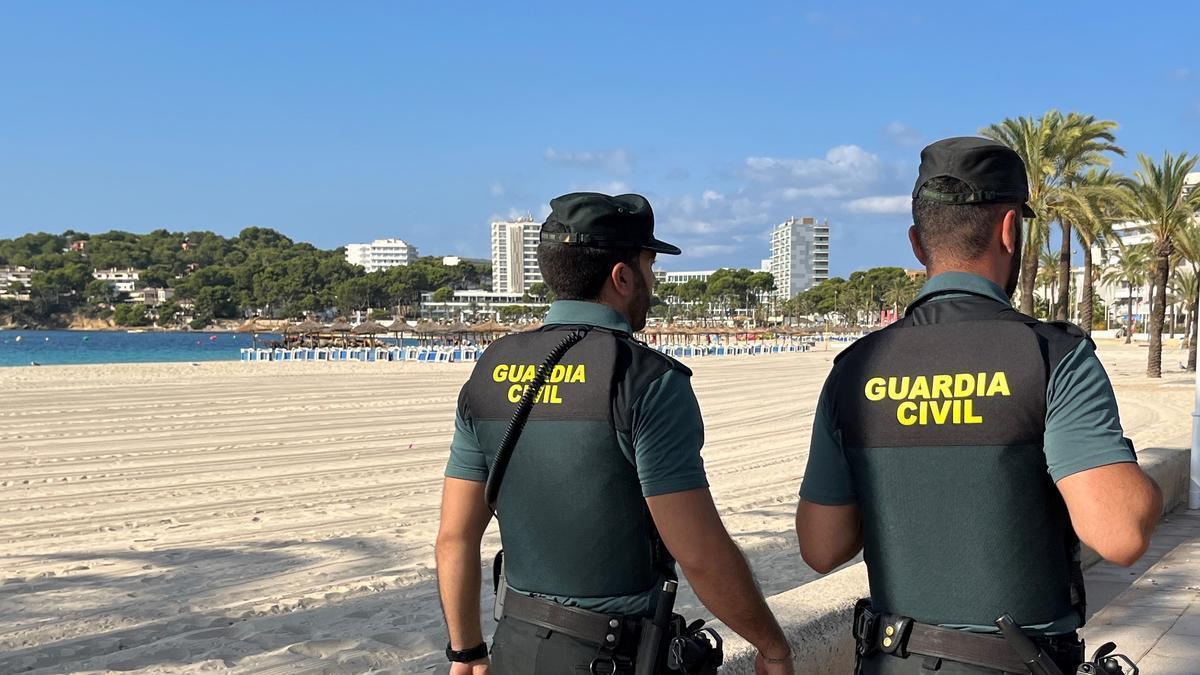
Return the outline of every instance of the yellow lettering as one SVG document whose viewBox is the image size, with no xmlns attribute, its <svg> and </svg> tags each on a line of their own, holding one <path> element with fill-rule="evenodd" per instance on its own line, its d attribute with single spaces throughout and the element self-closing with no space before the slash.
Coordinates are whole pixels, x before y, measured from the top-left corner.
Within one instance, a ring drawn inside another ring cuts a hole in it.
<svg viewBox="0 0 1200 675">
<path fill-rule="evenodd" d="M 909 389 L 910 377 L 905 376 L 901 378 L 892 377 L 888 379 L 888 396 L 893 400 L 903 400 L 907 398 Z"/>
<path fill-rule="evenodd" d="M 496 366 L 493 372 L 493 381 L 499 383 L 506 380 L 508 372 L 508 366 L 504 364 L 501 364 Z"/>
<path fill-rule="evenodd" d="M 525 386 L 520 384 L 513 384 L 508 391 L 508 402 L 515 403 L 519 402 L 524 392 Z"/>
<path fill-rule="evenodd" d="M 932 394 L 934 398 L 952 398 L 952 393 L 953 377 L 950 375 L 934 375 L 932 381 Z"/>
<path fill-rule="evenodd" d="M 975 383 L 974 377 L 968 373 L 959 373 L 954 376 L 954 396 L 957 398 L 963 398 L 969 396 L 974 395 Z"/>
<path fill-rule="evenodd" d="M 955 401 L 949 399 L 944 401 L 934 401 L 929 404 L 932 410 L 933 419 L 935 424 L 941 425 L 946 423 L 949 417 L 950 409 Z"/>
<path fill-rule="evenodd" d="M 968 399 L 963 402 L 964 406 L 964 423 L 969 424 L 979 424 L 983 422 L 983 418 L 980 416 L 974 415 L 973 410 L 973 399 Z"/>
<path fill-rule="evenodd" d="M 912 386 L 908 396 L 911 399 L 923 398 L 927 399 L 930 398 L 929 384 L 927 378 L 924 376 L 918 376 L 914 378 Z"/>
<path fill-rule="evenodd" d="M 867 381 L 865 387 L 865 396 L 870 401 L 881 401 L 887 396 L 886 387 L 886 380 L 881 377 L 874 377 Z"/>
<path fill-rule="evenodd" d="M 917 404 L 910 401 L 905 401 L 897 406 L 897 418 L 899 423 L 906 426 L 911 426 L 917 422 L 917 417 L 911 414 L 905 415 L 906 411 L 915 411 L 917 408 Z"/>
<path fill-rule="evenodd" d="M 585 364 L 578 364 L 575 368 L 573 373 L 569 381 L 571 383 L 582 383 L 586 382 L 585 375 Z"/>
<path fill-rule="evenodd" d="M 523 373 L 521 379 L 522 382 L 531 382 L 535 379 L 536 373 L 536 367 L 532 365 L 526 365 L 522 367 L 524 368 Z"/>
<path fill-rule="evenodd" d="M 996 396 L 994 395 L 1011 396 L 1005 373 L 1004 371 L 999 371 L 994 374 L 987 391 L 986 396 Z"/>
<path fill-rule="evenodd" d="M 953 400 L 953 418 L 952 423 L 956 425 L 962 424 L 962 401 L 957 399 Z"/>
<path fill-rule="evenodd" d="M 929 401 L 921 401 L 918 408 L 919 416 L 919 424 L 923 426 L 928 425 L 928 415 Z"/>
<path fill-rule="evenodd" d="M 554 383 L 558 383 L 563 381 L 565 377 L 567 366 L 560 364 L 554 366 L 549 379 L 549 382 Z"/>
</svg>

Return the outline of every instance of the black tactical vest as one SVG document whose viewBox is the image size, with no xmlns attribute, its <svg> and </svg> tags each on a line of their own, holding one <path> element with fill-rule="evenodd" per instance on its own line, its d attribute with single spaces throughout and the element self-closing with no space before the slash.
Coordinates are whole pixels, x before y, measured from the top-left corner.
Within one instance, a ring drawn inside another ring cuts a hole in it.
<svg viewBox="0 0 1200 675">
<path fill-rule="evenodd" d="M 1006 611 L 1022 626 L 1052 622 L 1083 609 L 1083 590 L 1076 538 L 1063 501 L 1048 474 L 1043 445 L 1048 377 L 1060 360 L 1086 338 L 1074 325 L 1042 323 L 986 296 L 970 295 L 926 303 L 927 297 L 914 304 L 900 322 L 863 338 L 839 355 L 830 379 L 833 389 L 829 398 L 858 495 L 864 527 L 864 553 L 874 608 L 927 623 L 990 625 Z"/>
<path fill-rule="evenodd" d="M 509 462 L 496 503 L 509 585 L 523 592 L 580 598 L 632 595 L 653 589 L 662 574 L 674 569 L 659 541 L 641 491 L 635 465 L 621 452 L 616 430 L 630 431 L 633 405 L 649 385 L 671 368 L 691 373 L 679 363 L 633 340 L 629 335 L 597 326 L 553 325 L 499 339 L 484 352 L 460 398 L 460 416 L 471 421 L 490 468 L 523 390 L 544 358 L 571 330 L 586 329 L 588 335 L 568 350 L 545 382 Z"/>
</svg>

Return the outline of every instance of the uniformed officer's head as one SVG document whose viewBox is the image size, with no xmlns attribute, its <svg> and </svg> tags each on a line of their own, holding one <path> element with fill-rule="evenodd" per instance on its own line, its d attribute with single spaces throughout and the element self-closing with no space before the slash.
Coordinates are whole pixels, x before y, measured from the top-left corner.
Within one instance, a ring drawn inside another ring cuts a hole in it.
<svg viewBox="0 0 1200 675">
<path fill-rule="evenodd" d="M 1013 150 L 997 142 L 977 137 L 956 137 L 935 142 L 922 150 L 919 174 L 912 196 L 913 225 L 909 233 L 914 253 L 929 270 L 930 275 L 953 270 L 973 271 L 996 281 L 1011 296 L 1016 290 L 1021 258 L 1022 217 L 1036 217 L 1028 204 L 1029 192 L 1025 165 Z"/>
<path fill-rule="evenodd" d="M 658 253 L 676 255 L 681 252 L 679 248 L 655 238 L 653 213 L 648 200 L 637 194 L 610 196 L 598 193 L 581 192 L 563 195 L 550 201 L 551 212 L 541 229 L 538 260 L 545 282 L 559 299 L 600 302 L 608 305 L 625 315 L 634 331 L 644 328 L 651 300 L 654 281 L 652 266 Z"/>
</svg>

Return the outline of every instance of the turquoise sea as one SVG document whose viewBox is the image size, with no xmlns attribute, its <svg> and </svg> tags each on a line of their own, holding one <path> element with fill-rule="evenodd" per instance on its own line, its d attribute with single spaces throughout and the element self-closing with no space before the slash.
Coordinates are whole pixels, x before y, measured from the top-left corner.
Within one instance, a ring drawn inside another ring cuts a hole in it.
<svg viewBox="0 0 1200 675">
<path fill-rule="evenodd" d="M 147 362 L 176 362 L 238 360 L 241 348 L 252 346 L 252 338 L 250 334 L 191 332 L 161 332 L 129 333 L 122 331 L 50 331 L 0 330 L 0 366 L 26 366 L 35 363 L 41 365 Z M 258 340 L 280 340 L 279 336 L 260 334 Z"/>
<path fill-rule="evenodd" d="M 0 367 L 11 366 L 120 363 L 151 362 L 181 362 L 235 360 L 240 359 L 240 348 L 252 347 L 252 335 L 243 333 L 211 332 L 157 332 L 131 333 L 123 331 L 56 331 L 0 330 Z M 262 347 L 266 341 L 281 341 L 278 334 L 258 334 L 258 344 Z M 378 336 L 378 341 L 383 344 L 395 344 L 395 337 Z M 404 345 L 416 345 L 415 339 L 405 338 Z"/>
</svg>

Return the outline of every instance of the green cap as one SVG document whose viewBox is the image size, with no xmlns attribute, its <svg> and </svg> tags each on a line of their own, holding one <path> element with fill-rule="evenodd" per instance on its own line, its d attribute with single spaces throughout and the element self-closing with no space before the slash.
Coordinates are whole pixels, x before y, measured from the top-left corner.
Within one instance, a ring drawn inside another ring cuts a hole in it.
<svg viewBox="0 0 1200 675">
<path fill-rule="evenodd" d="M 919 175 L 911 197 L 948 204 L 1021 203 L 1023 217 L 1033 218 L 1037 215 L 1028 204 L 1029 192 L 1025 165 L 1016 152 L 1001 143 L 978 137 L 954 137 L 938 141 L 922 149 Z M 947 194 L 923 188 L 926 183 L 935 177 L 949 177 L 957 179 L 969 186 L 970 192 Z"/>
<path fill-rule="evenodd" d="M 650 204 L 643 196 L 635 194 L 612 196 L 591 192 L 576 192 L 557 197 L 550 202 L 551 212 L 542 227 L 540 242 L 599 248 L 639 248 L 672 255 L 681 254 L 680 248 L 654 238 L 654 218 Z M 546 225 L 557 223 L 565 231 L 559 232 L 546 232 Z"/>
</svg>

